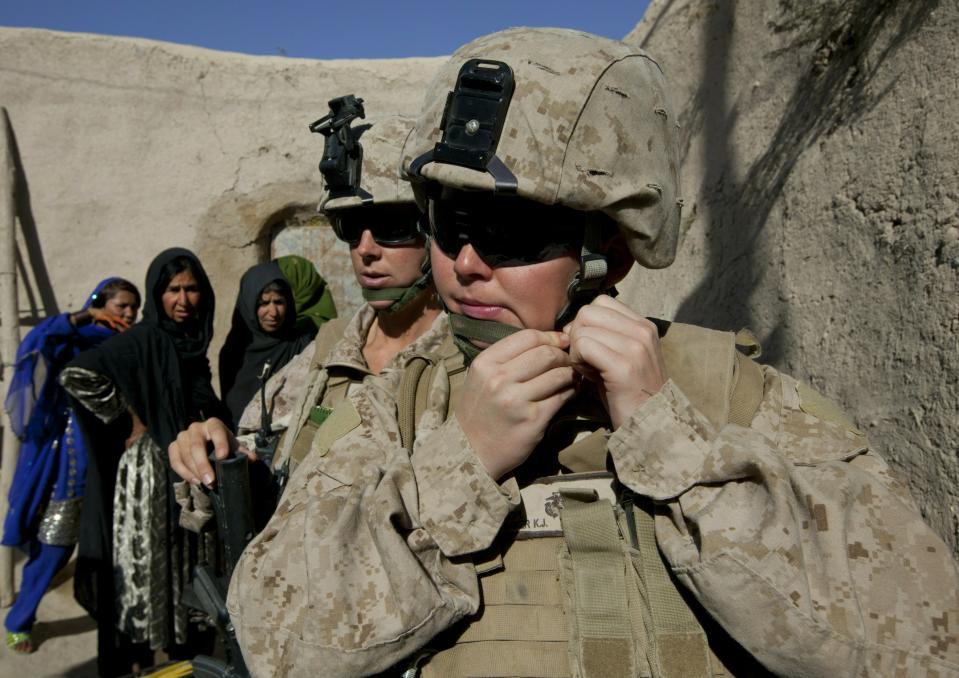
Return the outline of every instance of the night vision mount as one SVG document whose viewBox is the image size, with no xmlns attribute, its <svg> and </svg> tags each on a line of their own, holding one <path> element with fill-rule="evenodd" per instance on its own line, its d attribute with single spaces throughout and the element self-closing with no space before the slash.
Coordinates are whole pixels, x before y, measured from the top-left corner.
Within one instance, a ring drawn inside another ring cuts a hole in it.
<svg viewBox="0 0 959 678">
<path fill-rule="evenodd" d="M 509 65 L 503 62 L 483 59 L 472 59 L 465 62 L 458 74 L 454 90 L 449 92 L 441 123 L 442 137 L 432 150 L 415 159 L 410 166 L 410 174 L 419 178 L 421 168 L 430 162 L 451 164 L 487 172 L 494 178 L 496 192 L 515 193 L 517 189 L 517 178 L 495 154 L 515 87 L 513 72 Z"/>
<path fill-rule="evenodd" d="M 310 132 L 322 134 L 325 138 L 324 149 L 319 167 L 331 199 L 350 196 L 360 196 L 364 202 L 371 201 L 372 195 L 360 188 L 361 170 L 363 151 L 356 132 L 350 125 L 357 118 L 365 119 L 365 112 L 362 99 L 351 94 L 332 99 L 328 102 L 330 113 L 309 125 Z"/>
</svg>

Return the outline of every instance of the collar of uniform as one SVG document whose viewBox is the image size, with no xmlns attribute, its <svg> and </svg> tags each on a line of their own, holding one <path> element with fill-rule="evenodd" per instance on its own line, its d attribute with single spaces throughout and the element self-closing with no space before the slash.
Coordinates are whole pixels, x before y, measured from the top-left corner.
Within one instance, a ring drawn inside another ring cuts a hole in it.
<svg viewBox="0 0 959 678">
<path fill-rule="evenodd" d="M 332 350 L 328 359 L 323 366 L 327 368 L 341 368 L 359 371 L 365 374 L 371 374 L 362 350 L 372 324 L 375 319 L 375 310 L 368 305 L 364 305 L 356 313 L 344 330 L 342 338 Z M 435 353 L 442 345 L 448 334 L 448 324 L 446 312 L 441 312 L 427 331 L 398 353 L 383 369 L 382 374 L 394 371 L 402 371 L 409 359 L 416 355 L 426 355 Z"/>
<path fill-rule="evenodd" d="M 332 368 L 341 368 L 356 371 L 368 375 L 370 371 L 362 351 L 365 341 L 375 317 L 375 310 L 365 303 L 354 315 L 344 329 L 342 337 L 331 350 L 323 365 L 328 371 Z"/>
<path fill-rule="evenodd" d="M 449 326 L 447 317 L 445 312 L 440 312 L 428 330 L 397 354 L 390 362 L 385 365 L 379 374 L 363 382 L 388 394 L 395 394 L 398 389 L 407 365 L 414 356 L 434 356 L 449 338 Z"/>
<path fill-rule="evenodd" d="M 446 311 L 439 313 L 428 330 L 397 354 L 384 368 L 384 372 L 393 370 L 402 371 L 412 357 L 420 355 L 435 355 L 443 345 L 449 334 L 449 325 Z"/>
</svg>

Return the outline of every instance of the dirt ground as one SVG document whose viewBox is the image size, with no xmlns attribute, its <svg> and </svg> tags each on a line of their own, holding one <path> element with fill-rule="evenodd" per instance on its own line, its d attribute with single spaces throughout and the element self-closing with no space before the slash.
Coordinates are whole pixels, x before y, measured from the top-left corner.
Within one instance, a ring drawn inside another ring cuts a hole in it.
<svg viewBox="0 0 959 678">
<path fill-rule="evenodd" d="M 30 655 L 20 655 L 9 650 L 5 644 L 0 645 L 0 678 L 96 678 L 96 624 L 73 599 L 73 560 L 69 564 L 55 579 L 53 589 L 42 599 L 33 635 L 38 645 L 37 651 Z M 20 557 L 16 570 L 17 587 L 23 562 Z M 5 617 L 7 608 L 0 610 Z"/>
</svg>

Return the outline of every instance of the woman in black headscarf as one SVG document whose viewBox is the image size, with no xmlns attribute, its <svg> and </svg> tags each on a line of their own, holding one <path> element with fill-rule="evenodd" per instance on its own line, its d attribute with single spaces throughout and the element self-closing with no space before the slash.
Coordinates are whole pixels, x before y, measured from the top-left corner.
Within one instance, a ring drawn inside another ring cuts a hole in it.
<svg viewBox="0 0 959 678">
<path fill-rule="evenodd" d="M 297 328 L 294 296 L 289 283 L 276 262 L 270 262 L 253 266 L 242 277 L 233 317 L 231 330 L 221 351 L 219 361 L 220 391 L 234 422 L 238 422 L 245 407 L 254 396 L 261 382 L 261 378 L 275 373 L 308 345 L 316 334 L 316 326 L 311 324 L 311 330 Z M 263 375 L 263 366 L 269 363 L 269 374 Z"/>
<path fill-rule="evenodd" d="M 197 560 L 215 561 L 213 538 L 186 532 L 177 526 L 178 513 L 164 452 L 184 425 L 213 416 L 224 417 L 227 411 L 212 389 L 210 368 L 206 353 L 213 333 L 214 293 L 200 261 L 188 250 L 173 247 L 157 256 L 148 268 L 143 322 L 74 359 L 61 374 L 61 383 L 78 405 L 77 414 L 91 452 L 83 511 L 75 585 L 76 598 L 98 621 L 98 665 L 102 676 L 129 672 L 132 661 L 142 666 L 152 661 L 152 650 L 162 648 L 175 657 L 192 650 L 180 647 L 188 642 L 187 608 L 181 603 L 181 593 Z"/>
</svg>

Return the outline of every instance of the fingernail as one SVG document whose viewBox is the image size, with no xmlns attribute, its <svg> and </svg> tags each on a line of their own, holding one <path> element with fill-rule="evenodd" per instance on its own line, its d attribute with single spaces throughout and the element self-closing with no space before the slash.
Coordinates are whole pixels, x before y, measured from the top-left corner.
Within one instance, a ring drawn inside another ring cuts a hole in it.
<svg viewBox="0 0 959 678">
<path fill-rule="evenodd" d="M 208 487 L 212 487 L 213 477 L 208 473 L 203 475 L 203 483 Z"/>
<path fill-rule="evenodd" d="M 189 479 L 189 481 L 192 485 L 197 486 L 201 483 L 200 482 L 196 477 L 193 477 Z"/>
</svg>

